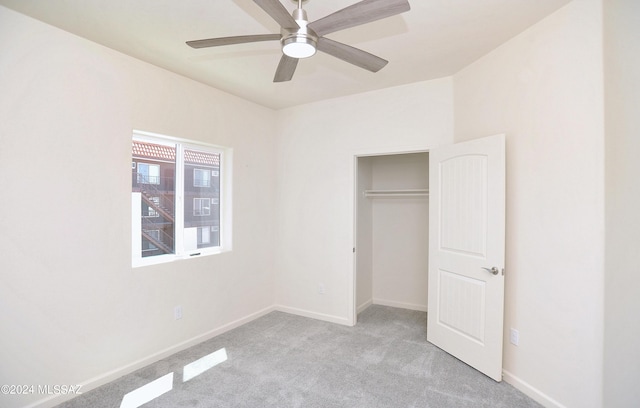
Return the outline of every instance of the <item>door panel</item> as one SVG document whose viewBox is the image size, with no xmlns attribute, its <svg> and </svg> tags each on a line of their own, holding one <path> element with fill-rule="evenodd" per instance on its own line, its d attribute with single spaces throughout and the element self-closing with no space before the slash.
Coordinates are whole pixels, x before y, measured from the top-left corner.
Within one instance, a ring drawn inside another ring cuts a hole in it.
<svg viewBox="0 0 640 408">
<path fill-rule="evenodd" d="M 505 166 L 504 135 L 498 135 L 430 150 L 430 201 L 428 321 L 427 340 L 497 381 L 502 381 L 502 363 L 504 282 L 505 206 Z"/>
<path fill-rule="evenodd" d="M 457 333 L 481 344 L 484 343 L 484 316 L 486 312 L 484 302 L 486 285 L 484 281 L 467 277 L 450 271 L 438 270 L 439 275 L 438 280 L 440 287 L 438 291 L 440 295 L 438 323 Z M 465 299 L 465 302 L 452 302 L 447 299 Z"/>
<path fill-rule="evenodd" d="M 481 257 L 486 257 L 486 200 L 487 157 L 482 155 L 468 155 L 447 159 L 440 164 L 441 180 L 440 200 L 441 212 L 440 235 L 441 239 L 440 248 L 447 251 Z"/>
</svg>

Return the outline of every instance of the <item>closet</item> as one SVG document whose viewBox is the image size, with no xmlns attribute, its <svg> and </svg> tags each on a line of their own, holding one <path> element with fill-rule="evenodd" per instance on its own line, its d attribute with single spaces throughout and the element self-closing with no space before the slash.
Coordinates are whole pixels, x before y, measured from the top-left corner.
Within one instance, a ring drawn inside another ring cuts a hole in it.
<svg viewBox="0 0 640 408">
<path fill-rule="evenodd" d="M 372 156 L 361 156 L 356 158 L 356 212 L 355 216 L 356 254 L 356 305 L 358 314 L 372 303 L 409 309 L 427 311 L 429 197 L 429 157 L 427 152 L 413 153 Z"/>
</svg>

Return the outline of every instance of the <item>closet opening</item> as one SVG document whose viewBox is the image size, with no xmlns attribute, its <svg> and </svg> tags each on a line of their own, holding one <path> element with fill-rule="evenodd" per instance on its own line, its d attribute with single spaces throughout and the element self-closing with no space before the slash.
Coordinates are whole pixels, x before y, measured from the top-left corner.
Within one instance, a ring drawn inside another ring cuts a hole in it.
<svg viewBox="0 0 640 408">
<path fill-rule="evenodd" d="M 375 304 L 427 312 L 429 211 L 429 153 L 425 151 L 396 154 L 356 156 L 355 219 L 355 306 L 356 316 L 370 305 Z"/>
</svg>

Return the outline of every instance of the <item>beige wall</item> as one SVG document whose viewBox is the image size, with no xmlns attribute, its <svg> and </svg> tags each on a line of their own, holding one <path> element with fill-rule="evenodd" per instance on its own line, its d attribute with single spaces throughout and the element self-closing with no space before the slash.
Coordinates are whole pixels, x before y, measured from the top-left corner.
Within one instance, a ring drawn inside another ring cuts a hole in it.
<svg viewBox="0 0 640 408">
<path fill-rule="evenodd" d="M 276 272 L 277 302 L 284 310 L 349 325 L 354 322 L 353 247 L 355 242 L 354 229 L 354 201 L 355 171 L 354 156 L 361 155 L 421 150 L 452 142 L 452 83 L 450 78 L 423 82 L 290 108 L 279 112 L 277 152 L 278 218 Z M 324 284 L 325 294 L 318 293 L 319 284 Z"/>
<path fill-rule="evenodd" d="M 640 54 L 637 49 L 640 42 L 640 2 L 633 0 L 604 0 L 605 51 L 606 189 L 606 269 L 605 300 L 604 406 L 614 408 L 637 406 L 640 400 L 640 348 L 637 343 L 640 338 L 640 319 L 637 314 L 640 309 L 640 269 L 638 255 L 640 244 L 640 161 L 637 156 L 640 152 L 640 116 L 638 112 L 640 105 Z"/>
<path fill-rule="evenodd" d="M 602 364 L 604 248 L 604 158 L 602 59 L 602 13 L 600 0 L 576 0 L 454 75 L 455 125 L 455 141 L 461 141 L 498 133 L 507 134 L 507 218 L 505 336 L 504 367 L 507 380 L 549 407 L 601 407 Z M 509 344 L 508 328 L 516 328 L 520 334 L 519 347 Z"/>
<path fill-rule="evenodd" d="M 207 337 L 219 329 L 270 309 L 274 303 L 273 244 L 275 201 L 274 148 L 276 117 L 274 112 L 117 53 L 0 7 L 0 205 L 0 328 L 0 384 L 78 384 L 97 385 L 138 364 Z M 131 138 L 133 128 L 227 146 L 234 148 L 234 245 L 231 253 L 135 269 L 131 268 Z M 2 407 L 19 407 L 47 397 L 35 394 L 19 397 L 0 396 Z M 183 318 L 175 322 L 172 309 L 177 305 L 183 306 Z"/>
</svg>

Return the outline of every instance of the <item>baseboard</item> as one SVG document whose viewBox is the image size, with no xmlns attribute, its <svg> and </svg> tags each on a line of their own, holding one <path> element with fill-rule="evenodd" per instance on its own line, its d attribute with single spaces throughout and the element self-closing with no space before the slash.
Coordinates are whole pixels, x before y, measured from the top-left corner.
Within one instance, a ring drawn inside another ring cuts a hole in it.
<svg viewBox="0 0 640 408">
<path fill-rule="evenodd" d="M 250 322 L 267 314 L 277 309 L 273 306 L 270 306 L 254 313 L 187 340 L 169 347 L 163 350 L 131 363 L 95 377 L 80 383 L 82 392 L 86 392 L 106 384 L 132 372 L 170 356 L 176 353 L 198 344 L 231 330 Z M 72 399 L 76 395 L 53 395 L 26 406 L 23 408 L 51 408 L 68 400 Z"/>
<path fill-rule="evenodd" d="M 507 370 L 503 370 L 503 380 L 534 400 L 547 408 L 567 408 L 566 406 L 560 403 L 511 373 Z"/>
<path fill-rule="evenodd" d="M 427 305 L 423 305 L 407 303 L 388 300 L 382 299 L 376 299 L 374 298 L 372 302 L 376 305 L 380 305 L 393 307 L 405 309 L 418 311 L 427 312 Z"/>
<path fill-rule="evenodd" d="M 276 305 L 275 310 L 295 315 L 306 317 L 329 322 L 343 325 L 352 326 L 348 318 L 337 316 L 319 313 L 306 310 L 289 307 L 281 305 Z"/>
<path fill-rule="evenodd" d="M 357 307 L 357 314 L 359 314 L 365 310 L 374 303 L 372 299 L 370 299 Z"/>
</svg>

